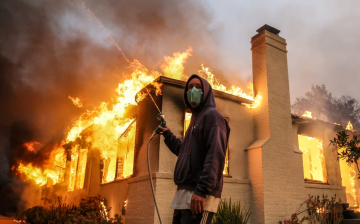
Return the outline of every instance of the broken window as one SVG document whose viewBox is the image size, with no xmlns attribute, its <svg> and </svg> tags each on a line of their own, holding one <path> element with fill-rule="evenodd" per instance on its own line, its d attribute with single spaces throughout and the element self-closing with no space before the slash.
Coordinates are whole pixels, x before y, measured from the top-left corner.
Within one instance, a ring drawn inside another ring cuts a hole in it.
<svg viewBox="0 0 360 224">
<path fill-rule="evenodd" d="M 66 158 L 67 157 L 66 155 L 63 148 L 60 148 L 52 152 L 51 158 L 54 158 L 54 164 L 55 168 L 57 171 L 58 175 L 58 179 L 57 183 L 61 183 L 65 181 L 65 176 Z"/>
<path fill-rule="evenodd" d="M 100 167 L 101 179 L 101 183 L 107 183 L 113 181 L 114 181 L 116 164 L 116 155 L 113 155 L 109 153 L 111 155 L 105 155 L 101 156 Z"/>
<path fill-rule="evenodd" d="M 135 141 L 136 129 L 136 121 L 134 120 L 120 137 L 119 139 L 118 146 L 117 162 L 116 175 L 116 180 L 120 180 L 128 177 L 132 175 L 133 174 L 134 154 Z"/>
<path fill-rule="evenodd" d="M 71 148 L 71 153 L 70 170 L 70 176 L 69 180 L 68 191 L 73 191 L 75 187 L 76 174 L 78 161 L 78 145 L 77 145 Z"/>
<path fill-rule="evenodd" d="M 225 164 L 223 172 L 223 175 L 228 176 L 229 174 L 229 147 L 228 145 L 226 152 L 225 160 Z M 191 120 L 191 118 L 192 114 L 188 112 L 185 112 L 184 125 L 184 130 L 183 134 L 185 137 L 185 134 L 190 124 Z M 227 121 L 229 121 L 229 118 L 226 118 Z"/>
<path fill-rule="evenodd" d="M 83 189 L 84 185 L 85 175 L 86 169 L 87 157 L 88 153 L 88 149 L 80 149 L 79 152 L 78 165 L 76 179 L 76 189 Z"/>
<path fill-rule="evenodd" d="M 305 180 L 313 181 L 317 181 L 325 183 L 327 182 L 327 177 L 325 165 L 325 157 L 324 159 L 322 140 L 304 135 L 298 135 L 299 148 L 303 153 L 302 157 L 303 159 L 303 167 Z"/>
</svg>

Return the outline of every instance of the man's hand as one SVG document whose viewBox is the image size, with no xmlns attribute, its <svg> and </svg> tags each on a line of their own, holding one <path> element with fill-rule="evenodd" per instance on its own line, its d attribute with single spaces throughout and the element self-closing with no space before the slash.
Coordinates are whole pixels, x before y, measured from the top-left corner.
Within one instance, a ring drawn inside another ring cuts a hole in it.
<svg viewBox="0 0 360 224">
<path fill-rule="evenodd" d="M 162 135 L 163 135 L 164 132 L 168 130 L 170 130 L 170 128 L 169 128 L 165 125 L 166 126 L 162 127 L 159 125 L 158 127 L 160 130 L 159 134 Z"/>
<path fill-rule="evenodd" d="M 204 209 L 205 198 L 202 197 L 195 194 L 193 194 L 191 200 L 191 210 L 192 214 L 200 214 Z"/>
</svg>

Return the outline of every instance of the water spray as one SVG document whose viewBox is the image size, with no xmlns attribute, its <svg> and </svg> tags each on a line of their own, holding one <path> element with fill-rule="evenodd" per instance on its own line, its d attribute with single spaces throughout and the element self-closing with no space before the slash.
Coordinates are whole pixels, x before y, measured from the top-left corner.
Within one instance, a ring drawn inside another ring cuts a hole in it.
<svg viewBox="0 0 360 224">
<path fill-rule="evenodd" d="M 156 199 L 152 178 L 150 166 L 149 153 L 149 146 L 151 141 L 154 137 L 155 135 L 160 133 L 161 130 L 157 127 L 149 139 L 147 146 L 147 159 L 149 175 L 154 201 L 159 219 L 160 223 L 161 224 L 162 224 L 162 222 Z M 160 110 L 147 88 L 145 86 L 145 89 L 156 107 L 159 112 L 160 113 L 156 116 L 159 121 L 160 121 L 160 125 L 158 126 L 165 127 L 166 123 L 165 116 Z"/>
</svg>

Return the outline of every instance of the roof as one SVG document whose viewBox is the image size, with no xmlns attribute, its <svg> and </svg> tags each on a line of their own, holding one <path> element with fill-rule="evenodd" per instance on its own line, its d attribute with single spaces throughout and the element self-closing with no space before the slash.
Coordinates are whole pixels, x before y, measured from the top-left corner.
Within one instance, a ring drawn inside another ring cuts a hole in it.
<svg viewBox="0 0 360 224">
<path fill-rule="evenodd" d="M 312 124 L 321 126 L 329 128 L 333 128 L 336 131 L 344 131 L 346 130 L 344 126 L 337 124 L 329 122 L 324 121 L 322 120 L 310 118 L 300 116 L 293 114 L 291 114 L 293 123 L 304 124 Z"/>
<path fill-rule="evenodd" d="M 213 90 L 215 98 L 216 97 L 221 98 L 223 99 L 232 101 L 240 104 L 244 103 L 249 104 L 253 103 L 254 101 L 227 93 L 221 91 L 215 90 Z M 165 84 L 179 87 L 184 88 L 187 82 L 179 80 L 170 78 L 163 76 L 159 76 L 158 78 L 153 81 L 153 82 L 157 82 Z M 140 92 L 145 91 L 145 88 L 140 91 Z"/>
</svg>

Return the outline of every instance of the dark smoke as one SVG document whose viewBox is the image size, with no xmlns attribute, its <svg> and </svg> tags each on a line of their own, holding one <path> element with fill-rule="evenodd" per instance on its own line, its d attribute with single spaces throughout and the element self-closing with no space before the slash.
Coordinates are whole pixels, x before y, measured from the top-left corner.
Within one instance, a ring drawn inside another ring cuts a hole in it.
<svg viewBox="0 0 360 224">
<path fill-rule="evenodd" d="M 8 201 L 16 201 L 21 188 L 11 167 L 18 165 L 18 161 L 32 162 L 40 167 L 48 158 L 52 145 L 57 144 L 64 138 L 73 120 L 86 110 L 93 109 L 102 101 L 110 101 L 116 87 L 130 71 L 127 63 L 96 23 L 77 1 L 13 0 L 0 2 L 0 119 L 0 196 L 2 205 Z M 129 59 L 137 59 L 151 70 L 159 70 L 164 55 L 171 55 L 176 51 L 184 52 L 190 45 L 194 48 L 193 56 L 188 60 L 185 73 L 191 74 L 200 69 L 200 63 L 210 66 L 221 74 L 221 69 L 216 67 L 217 56 L 208 23 L 212 20 L 207 4 L 190 1 L 162 1 L 158 0 L 142 1 L 97 1 L 93 0 L 84 2 L 101 21 L 119 44 Z M 43 148 L 36 153 L 29 153 L 22 144 L 29 141 L 42 142 Z M 68 98 L 69 95 L 79 97 L 84 104 L 83 108 L 76 108 Z M 7 209 L 1 206 L 0 213 Z M 16 187 L 12 187 L 16 183 Z"/>
</svg>

